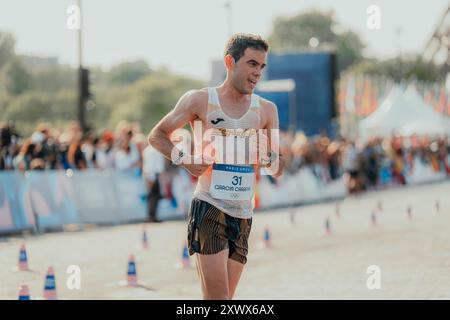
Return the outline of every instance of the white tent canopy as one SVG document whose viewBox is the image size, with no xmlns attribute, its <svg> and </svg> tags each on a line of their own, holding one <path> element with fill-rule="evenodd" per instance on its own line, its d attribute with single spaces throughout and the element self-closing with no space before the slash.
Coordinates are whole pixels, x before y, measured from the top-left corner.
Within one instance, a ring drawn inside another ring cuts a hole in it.
<svg viewBox="0 0 450 320">
<path fill-rule="evenodd" d="M 405 100 L 415 107 L 414 112 L 417 110 L 417 119 L 403 126 L 399 129 L 399 133 L 403 135 L 412 135 L 416 134 L 421 135 L 443 135 L 450 134 L 450 119 L 442 114 L 435 111 L 430 106 L 426 104 L 422 98 L 412 86 L 404 93 Z"/>
<path fill-rule="evenodd" d="M 361 121 L 359 125 L 360 129 L 367 130 L 378 130 L 384 127 L 391 127 L 390 123 L 386 123 L 392 113 L 398 109 L 395 106 L 401 98 L 403 92 L 402 89 L 395 85 L 391 90 L 385 99 L 379 107 L 370 115 L 366 118 Z"/>
<path fill-rule="evenodd" d="M 398 86 L 393 88 L 387 97 L 376 111 L 368 117 L 361 121 L 359 125 L 360 135 L 363 141 L 372 136 L 390 137 L 395 131 L 405 135 L 418 134 L 426 134 L 431 135 L 442 134 L 450 134 L 450 120 L 443 115 L 436 112 L 426 104 L 413 86 L 408 87 L 404 92 Z"/>
<path fill-rule="evenodd" d="M 433 136 L 440 135 L 446 135 L 446 134 L 450 135 L 450 131 L 449 128 L 450 124 L 446 125 L 443 123 L 436 123 L 424 121 L 415 121 L 406 125 L 399 129 L 399 134 L 403 136 L 422 135 L 429 135 Z"/>
</svg>

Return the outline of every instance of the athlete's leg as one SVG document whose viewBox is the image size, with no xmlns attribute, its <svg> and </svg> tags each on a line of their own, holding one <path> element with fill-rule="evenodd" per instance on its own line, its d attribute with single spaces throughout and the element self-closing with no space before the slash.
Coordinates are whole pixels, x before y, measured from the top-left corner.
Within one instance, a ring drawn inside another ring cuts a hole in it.
<svg viewBox="0 0 450 320">
<path fill-rule="evenodd" d="M 238 284 L 244 267 L 244 264 L 243 264 L 232 259 L 228 259 L 227 263 L 228 275 L 229 299 L 231 300 L 233 297 Z"/>
<path fill-rule="evenodd" d="M 204 284 L 203 275 L 200 269 L 199 254 L 195 254 L 196 262 L 196 266 L 197 274 L 201 284 L 201 289 L 203 294 L 205 292 L 205 288 Z"/>
<path fill-rule="evenodd" d="M 227 262 L 229 290 L 229 299 L 233 298 L 244 267 L 247 261 L 248 245 L 248 240 L 251 229 L 252 219 L 242 219 L 227 217 L 227 224 L 230 238 L 228 246 L 229 246 L 229 258 Z"/>
<path fill-rule="evenodd" d="M 196 254 L 197 262 L 199 270 L 199 274 L 201 275 L 200 280 L 202 282 L 203 298 L 210 300 L 228 300 L 229 294 L 227 264 L 228 256 L 228 248 L 215 254 L 208 255 Z"/>
</svg>

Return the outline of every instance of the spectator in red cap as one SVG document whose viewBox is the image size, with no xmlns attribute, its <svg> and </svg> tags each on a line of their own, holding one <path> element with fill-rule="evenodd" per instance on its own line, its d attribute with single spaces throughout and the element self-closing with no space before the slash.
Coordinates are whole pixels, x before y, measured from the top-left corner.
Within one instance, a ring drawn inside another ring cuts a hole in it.
<svg viewBox="0 0 450 320">
<path fill-rule="evenodd" d="M 114 155 L 116 151 L 114 147 L 114 134 L 110 131 L 104 131 L 102 135 L 97 144 L 96 153 L 95 151 L 96 165 L 98 169 L 105 170 L 112 170 L 115 168 L 114 159 L 115 155 Z"/>
</svg>

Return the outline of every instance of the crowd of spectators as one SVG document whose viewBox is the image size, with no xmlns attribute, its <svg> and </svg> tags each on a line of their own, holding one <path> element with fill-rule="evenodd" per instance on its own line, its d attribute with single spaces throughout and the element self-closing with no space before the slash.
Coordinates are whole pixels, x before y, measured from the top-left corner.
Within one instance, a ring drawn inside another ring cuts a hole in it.
<svg viewBox="0 0 450 320">
<path fill-rule="evenodd" d="M 355 192 L 391 184 L 406 184 L 408 176 L 419 166 L 432 168 L 432 172 L 450 174 L 450 144 L 448 138 L 408 137 L 393 137 L 388 139 L 374 138 L 364 143 L 352 141 L 342 138 L 331 139 L 323 135 L 308 137 L 301 133 L 292 134 L 281 133 L 281 148 L 285 161 L 287 174 L 294 174 L 302 168 L 309 168 L 320 181 L 326 183 L 344 176 L 350 192 Z M 142 132 L 138 123 L 129 123 L 124 121 L 119 123 L 114 131 L 105 131 L 98 133 L 91 131 L 84 134 L 77 122 L 70 123 L 64 132 L 60 132 L 47 123 L 40 123 L 30 137 L 20 136 L 12 122 L 0 124 L 0 170 L 18 170 L 23 172 L 29 170 L 88 169 L 132 171 L 139 175 L 148 176 L 150 181 L 161 172 L 173 169 L 172 165 L 148 146 L 147 135 Z"/>
<path fill-rule="evenodd" d="M 342 138 L 332 140 L 325 136 L 319 136 L 308 138 L 301 133 L 292 137 L 284 135 L 285 142 L 283 147 L 288 171 L 294 173 L 303 167 L 310 168 L 320 182 L 326 183 L 344 176 L 349 192 L 356 192 L 391 185 L 402 185 L 407 184 L 408 178 L 419 172 L 423 174 L 432 174 L 450 175 L 450 141 L 448 137 L 435 138 L 414 136 L 408 137 L 394 136 L 390 138 L 373 138 L 365 142 L 357 141 L 357 142 Z"/>
<path fill-rule="evenodd" d="M 39 124 L 34 132 L 28 137 L 23 137 L 17 132 L 12 122 L 0 124 L 1 143 L 0 148 L 0 170 L 17 170 L 21 171 L 36 170 L 78 169 L 123 170 L 135 170 L 139 171 L 142 167 L 142 154 L 147 144 L 146 136 L 142 133 L 138 124 L 123 122 L 119 123 L 115 132 L 105 130 L 99 134 L 92 131 L 83 134 L 81 128 L 77 122 L 70 123 L 64 132 L 60 132 L 46 123 Z"/>
</svg>

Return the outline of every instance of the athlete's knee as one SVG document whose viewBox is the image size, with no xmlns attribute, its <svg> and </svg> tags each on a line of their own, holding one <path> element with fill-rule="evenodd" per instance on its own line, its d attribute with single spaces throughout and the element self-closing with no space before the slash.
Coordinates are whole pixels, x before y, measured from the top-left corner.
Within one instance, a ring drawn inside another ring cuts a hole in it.
<svg viewBox="0 0 450 320">
<path fill-rule="evenodd" d="M 214 300 L 228 300 L 230 295 L 229 290 L 228 283 L 226 278 L 222 279 L 218 279 L 218 277 L 208 276 L 204 276 L 205 298 L 205 299 Z"/>
</svg>

